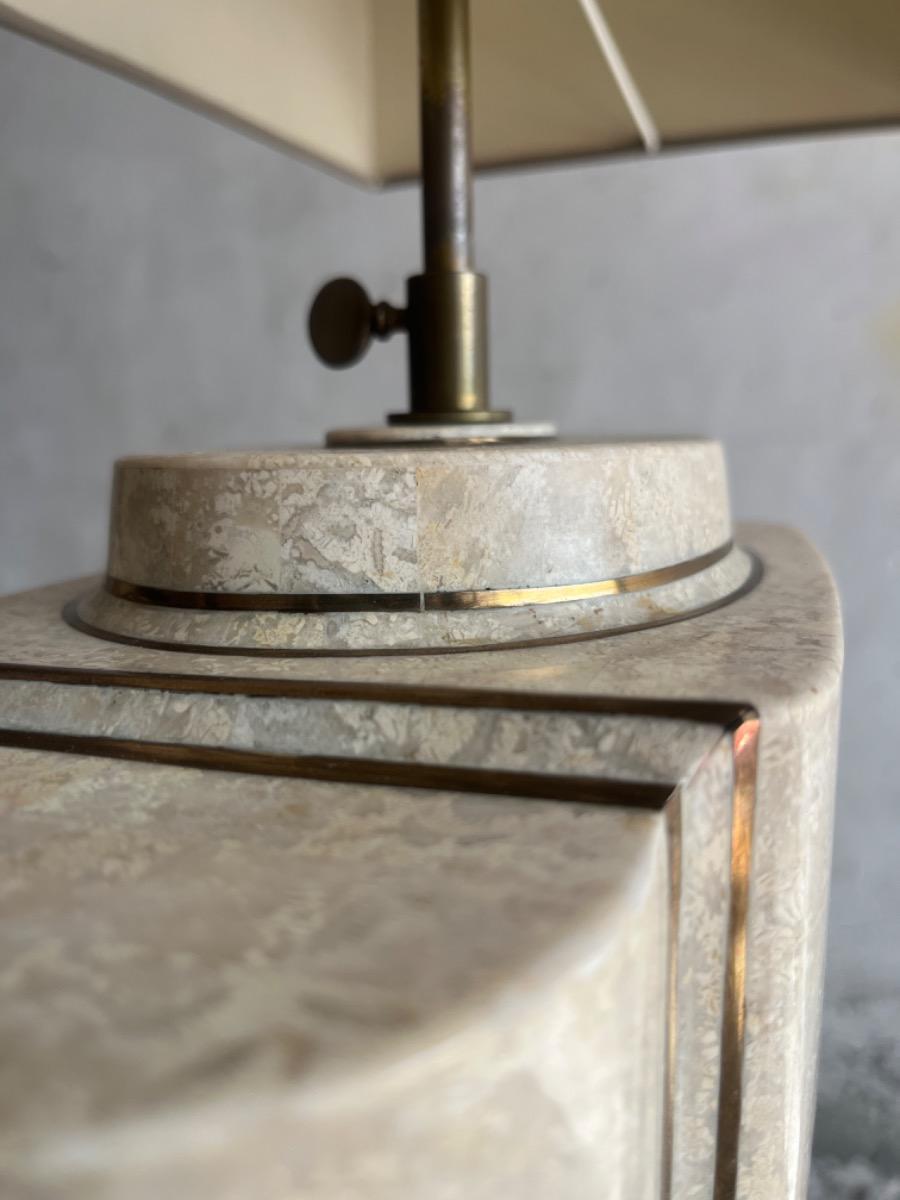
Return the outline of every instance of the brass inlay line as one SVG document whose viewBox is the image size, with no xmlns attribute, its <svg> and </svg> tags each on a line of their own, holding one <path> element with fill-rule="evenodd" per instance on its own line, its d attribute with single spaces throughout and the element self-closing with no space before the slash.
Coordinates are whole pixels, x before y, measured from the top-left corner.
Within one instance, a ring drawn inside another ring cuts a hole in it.
<svg viewBox="0 0 900 1200">
<path fill-rule="evenodd" d="M 575 633 L 523 638 L 499 642 L 443 646 L 342 648 L 305 648 L 297 647 L 216 645 L 148 638 L 107 630 L 85 620 L 78 611 L 79 598 L 72 599 L 63 607 L 63 619 L 75 630 L 103 641 L 149 649 L 216 656 L 270 658 L 332 658 L 415 657 L 497 652 L 600 640 L 644 631 L 701 617 L 733 603 L 753 591 L 763 577 L 763 566 L 758 556 L 748 551 L 751 567 L 745 581 L 728 594 L 691 609 L 656 616 L 648 620 L 616 627 Z"/>
<path fill-rule="evenodd" d="M 473 610 L 564 603 L 651 589 L 681 580 L 715 565 L 731 552 L 734 543 L 730 541 L 716 549 L 680 563 L 620 577 L 583 583 L 535 587 L 431 592 L 325 593 L 253 593 L 179 590 L 135 584 L 110 575 L 105 580 L 106 591 L 117 598 L 153 606 L 214 611 L 303 613 L 342 612 L 405 612 Z"/>
<path fill-rule="evenodd" d="M 713 1198 L 717 1200 L 732 1200 L 737 1194 L 745 1044 L 747 964 L 747 931 L 752 845 L 757 783 L 760 720 L 756 714 L 740 722 L 732 733 L 733 779 L 729 915 L 720 1054 L 719 1099 Z"/>
<path fill-rule="evenodd" d="M 145 741 L 119 737 L 0 729 L 0 746 L 120 759 L 128 761 L 332 782 L 381 785 L 619 806 L 662 811 L 675 784 L 500 769 L 323 755 L 287 755 L 190 744 Z"/>
<path fill-rule="evenodd" d="M 682 893 L 682 801 L 680 788 L 674 788 L 665 809 L 669 883 L 669 906 L 668 959 L 666 966 L 666 983 L 667 1011 L 665 1027 L 664 1066 L 664 1093 L 662 1123 L 661 1200 L 670 1200 L 672 1193 L 674 1154 L 675 1085 L 677 1069 L 678 1031 L 678 987 L 680 920 Z"/>
<path fill-rule="evenodd" d="M 567 712 L 620 716 L 640 716 L 692 721 L 728 728 L 753 713 L 752 706 L 729 701 L 592 694 L 552 694 L 496 688 L 424 684 L 400 684 L 354 680 L 298 679 L 257 676 L 239 676 L 90 667 L 51 666 L 10 662 L 0 663 L 0 679 L 104 687 L 123 687 L 183 693 L 225 694 L 277 698 L 375 701 L 445 707 L 501 709 L 513 711 Z"/>
<path fill-rule="evenodd" d="M 745 1042 L 748 907 L 760 720 L 752 706 L 735 702 L 643 697 L 566 695 L 554 696 L 504 690 L 372 683 L 248 678 L 0 663 L 0 677 L 69 685 L 128 687 L 168 691 L 305 698 L 379 699 L 386 702 L 524 711 L 554 711 L 654 717 L 720 725 L 731 739 L 733 769 L 729 912 L 720 1053 L 720 1071 L 713 1200 L 735 1200 L 738 1178 Z M 112 758 L 130 761 L 337 782 L 410 787 L 631 807 L 665 813 L 669 851 L 670 922 L 667 973 L 667 1013 L 662 1124 L 661 1195 L 666 1200 L 671 1196 L 676 1112 L 678 949 L 681 884 L 681 798 L 678 784 L 314 755 L 284 755 L 107 737 L 0 729 L 1 746 Z"/>
</svg>

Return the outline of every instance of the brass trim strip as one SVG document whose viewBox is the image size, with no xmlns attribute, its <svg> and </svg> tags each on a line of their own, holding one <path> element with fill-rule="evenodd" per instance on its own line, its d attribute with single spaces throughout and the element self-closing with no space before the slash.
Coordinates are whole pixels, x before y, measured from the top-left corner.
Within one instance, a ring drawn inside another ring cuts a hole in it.
<svg viewBox="0 0 900 1200">
<path fill-rule="evenodd" d="M 682 806 L 681 787 L 674 788 L 665 809 L 669 886 L 669 918 L 666 999 L 667 1006 L 665 1032 L 664 1063 L 664 1094 L 662 1122 L 661 1200 L 670 1200 L 672 1194 L 674 1163 L 675 1082 L 677 1071 L 678 1031 L 678 981 L 682 891 Z"/>
<path fill-rule="evenodd" d="M 713 1200 L 734 1200 L 737 1193 L 746 1023 L 747 928 L 760 727 L 759 715 L 751 705 L 738 702 L 610 696 L 553 696 L 464 688 L 207 676 L 0 663 L 0 678 L 25 679 L 65 685 L 120 686 L 170 691 L 320 698 L 377 699 L 426 705 L 598 713 L 686 720 L 719 725 L 730 738 L 733 768 L 729 914 L 720 1047 L 720 1072 Z M 0 729 L 0 746 L 100 756 L 131 761 L 339 782 L 380 784 L 631 807 L 665 813 L 669 843 L 670 915 L 661 1178 L 663 1200 L 671 1197 L 674 1144 L 674 1094 L 677 1059 L 677 971 L 681 881 L 681 832 L 680 789 L 677 784 L 538 774 L 363 759 L 279 755 L 113 738 Z"/>
<path fill-rule="evenodd" d="M 732 551 L 735 543 L 729 542 L 698 557 L 664 567 L 615 578 L 585 583 L 535 587 L 456 591 L 377 593 L 247 593 L 181 590 L 134 584 L 111 575 L 106 576 L 105 590 L 116 598 L 152 606 L 193 610 L 311 614 L 327 612 L 397 612 L 452 611 L 516 607 L 573 602 L 650 589 L 679 581 L 716 564 Z"/>
<path fill-rule="evenodd" d="M 67 753 L 165 765 L 340 783 L 351 783 L 465 792 L 520 798 L 622 806 L 661 812 L 676 784 L 520 771 L 322 755 L 286 755 L 189 744 L 144 741 L 118 737 L 56 733 L 0 728 L 0 747 Z"/>
<path fill-rule="evenodd" d="M 0 679 L 102 687 L 123 687 L 185 693 L 221 694 L 279 698 L 372 701 L 442 707 L 503 709 L 515 711 L 571 712 L 625 716 L 646 716 L 716 725 L 726 729 L 755 712 L 751 705 L 728 701 L 681 698 L 662 698 L 597 694 L 553 694 L 485 688 L 424 684 L 398 684 L 381 682 L 291 679 L 272 677 L 249 677 L 89 667 L 50 666 L 0 661 Z"/>
<path fill-rule="evenodd" d="M 287 658 L 427 657 L 437 655 L 496 652 L 598 640 L 641 632 L 697 618 L 725 607 L 753 591 L 763 577 L 764 569 L 761 560 L 752 551 L 746 551 L 751 565 L 746 580 L 730 593 L 707 603 L 682 612 L 668 613 L 649 620 L 607 629 L 481 644 L 430 647 L 322 648 L 227 646 L 150 639 L 106 630 L 87 621 L 79 614 L 78 607 L 81 597 L 70 600 L 63 608 L 63 619 L 75 630 L 102 641 L 147 649 L 230 657 Z"/>
<path fill-rule="evenodd" d="M 747 934 L 752 846 L 757 789 L 760 722 L 758 713 L 741 720 L 731 733 L 733 770 L 729 913 L 720 1054 L 719 1096 L 713 1200 L 733 1200 L 737 1196 L 746 1026 Z"/>
</svg>

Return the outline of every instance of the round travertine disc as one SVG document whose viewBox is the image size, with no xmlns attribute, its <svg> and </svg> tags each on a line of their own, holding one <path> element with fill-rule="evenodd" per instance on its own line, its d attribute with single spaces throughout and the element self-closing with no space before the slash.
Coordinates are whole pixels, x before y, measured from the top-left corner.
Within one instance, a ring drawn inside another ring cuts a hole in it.
<svg viewBox="0 0 900 1200">
<path fill-rule="evenodd" d="M 745 554 L 729 548 L 731 524 L 723 459 L 719 444 L 701 440 L 674 441 L 269 451 L 120 460 L 116 468 L 107 581 L 103 588 L 82 599 L 76 617 L 96 632 L 157 643 L 295 653 L 477 647 L 618 629 L 673 619 L 720 602 L 744 586 L 752 568 Z"/>
</svg>

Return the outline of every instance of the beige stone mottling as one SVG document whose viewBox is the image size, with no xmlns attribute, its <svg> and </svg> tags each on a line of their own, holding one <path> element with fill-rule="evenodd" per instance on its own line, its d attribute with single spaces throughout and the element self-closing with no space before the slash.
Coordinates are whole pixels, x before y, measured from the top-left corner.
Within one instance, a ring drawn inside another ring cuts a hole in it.
<svg viewBox="0 0 900 1200">
<path fill-rule="evenodd" d="M 159 470 L 118 470 L 115 477 L 110 532 L 109 567 L 126 579 L 166 578 L 174 588 L 268 592 L 279 590 L 281 575 L 281 538 L 277 500 L 280 481 L 275 472 L 264 470 L 238 470 L 226 476 L 220 470 L 199 468 L 174 474 Z"/>
<path fill-rule="evenodd" d="M 480 458 L 456 456 L 441 463 L 424 460 L 417 470 L 419 493 L 419 559 L 421 588 L 428 591 L 559 585 L 622 576 L 693 558 L 726 542 L 732 534 L 722 454 L 714 442 L 646 442 L 519 449 L 494 460 L 492 451 L 482 451 Z"/>
<path fill-rule="evenodd" d="M 648 1197 L 657 1195 L 668 899 L 664 816 L 552 803 L 302 783 L 1 750 L 4 864 L 0 921 L 4 1096 L 13 1105 L 2 1148 L 10 1198 L 271 1197 L 444 1197 L 449 1186 L 482 1200 L 514 1195 Z M 80 581 L 0 601 L 0 662 L 285 680 L 527 694 L 547 714 L 561 698 L 598 696 L 721 699 L 755 704 L 762 721 L 748 928 L 746 1049 L 738 1172 L 739 1200 L 804 1200 L 814 1087 L 841 658 L 840 616 L 827 568 L 797 533 L 750 525 L 737 534 L 764 562 L 762 582 L 736 603 L 677 625 L 570 645 L 446 655 L 260 659 L 124 647 L 78 633 L 59 620 L 61 605 L 85 587 Z M 351 749 L 353 733 L 377 753 L 496 758 L 542 769 L 542 737 L 560 736 L 559 759 L 614 778 L 655 769 L 682 784 L 685 885 L 680 938 L 675 1199 L 708 1196 L 721 997 L 722 843 L 731 776 L 720 728 L 710 724 L 671 738 L 651 719 L 531 723 L 505 717 L 479 728 L 371 707 L 342 729 L 340 710 L 190 697 L 176 704 L 156 691 L 58 685 L 54 697 L 7 679 L 0 688 L 0 715 L 65 727 L 150 729 L 287 747 L 313 735 Z"/>
<path fill-rule="evenodd" d="M 587 778 L 608 773 L 613 762 L 615 777 L 665 784 L 683 776 L 708 750 L 715 731 L 693 722 L 553 711 L 552 700 L 546 710 L 512 711 L 371 701 L 328 700 L 172 693 L 124 687 L 71 686 L 0 679 L 0 724 L 7 728 L 129 738 L 146 741 L 219 747 L 268 753 L 337 756 L 424 764 L 449 764 L 499 770 L 519 770 Z"/>
<path fill-rule="evenodd" d="M 295 593 L 342 592 L 407 592 L 420 590 L 415 527 L 417 501 L 415 471 L 412 466 L 375 463 L 337 472 L 318 455 L 316 465 L 278 471 L 281 536 L 280 590 Z"/>
<path fill-rule="evenodd" d="M 677 997 L 675 1095 L 672 1191 L 677 1200 L 708 1200 L 715 1167 L 720 1069 L 720 1049 L 723 1018 L 723 982 L 726 957 L 729 891 L 729 858 L 732 811 L 733 761 L 730 736 L 725 735 L 681 789 L 680 890 L 677 950 Z"/>
<path fill-rule="evenodd" d="M 565 444 L 544 443 L 457 448 L 323 449 L 122 459 L 116 465 L 108 570 L 130 583 L 180 590 L 369 593 L 532 587 L 587 582 L 646 571 L 701 555 L 726 543 L 732 533 L 722 447 L 706 440 Z"/>
<path fill-rule="evenodd" d="M 588 600 L 470 611 L 366 612 L 291 614 L 271 612 L 224 612 L 179 609 L 138 603 L 111 596 L 99 582 L 77 599 L 77 614 L 96 630 L 155 642 L 219 648 L 259 648 L 301 651 L 354 651 L 471 648 L 620 629 L 658 621 L 724 600 L 746 584 L 754 565 L 744 550 L 735 547 L 723 560 L 684 579 L 646 590 Z"/>
<path fill-rule="evenodd" d="M 520 1194 L 529 1179 L 548 1196 L 572 1196 L 615 1179 L 612 1195 L 655 1200 L 660 1056 L 664 1015 L 658 1004 L 666 918 L 664 828 L 660 816 L 583 806 L 231 776 L 28 752 L 6 752 L 0 803 L 4 811 L 2 1065 L 0 1163 L 9 1185 L 3 1195 L 254 1197 L 443 1195 L 441 1179 L 481 1197 Z M 650 1055 L 619 1053 L 640 1043 Z"/>
</svg>

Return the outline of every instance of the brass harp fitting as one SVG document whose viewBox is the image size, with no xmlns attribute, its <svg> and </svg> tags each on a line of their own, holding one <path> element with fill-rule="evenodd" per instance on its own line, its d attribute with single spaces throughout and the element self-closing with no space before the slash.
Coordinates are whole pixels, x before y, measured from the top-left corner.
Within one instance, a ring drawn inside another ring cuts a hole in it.
<svg viewBox="0 0 900 1200">
<path fill-rule="evenodd" d="M 373 337 L 384 339 L 403 328 L 409 337 L 410 411 L 389 415 L 393 424 L 479 424 L 511 421 L 511 413 L 490 409 L 487 338 L 487 278 L 474 270 L 471 160 L 469 30 L 469 0 L 418 0 L 420 111 L 424 272 L 407 279 L 407 308 L 399 310 L 386 302 L 372 303 L 361 285 L 350 279 L 336 279 L 325 285 L 315 298 L 309 316 L 309 332 L 314 349 L 322 361 L 333 367 L 347 367 L 362 358 Z"/>
</svg>

